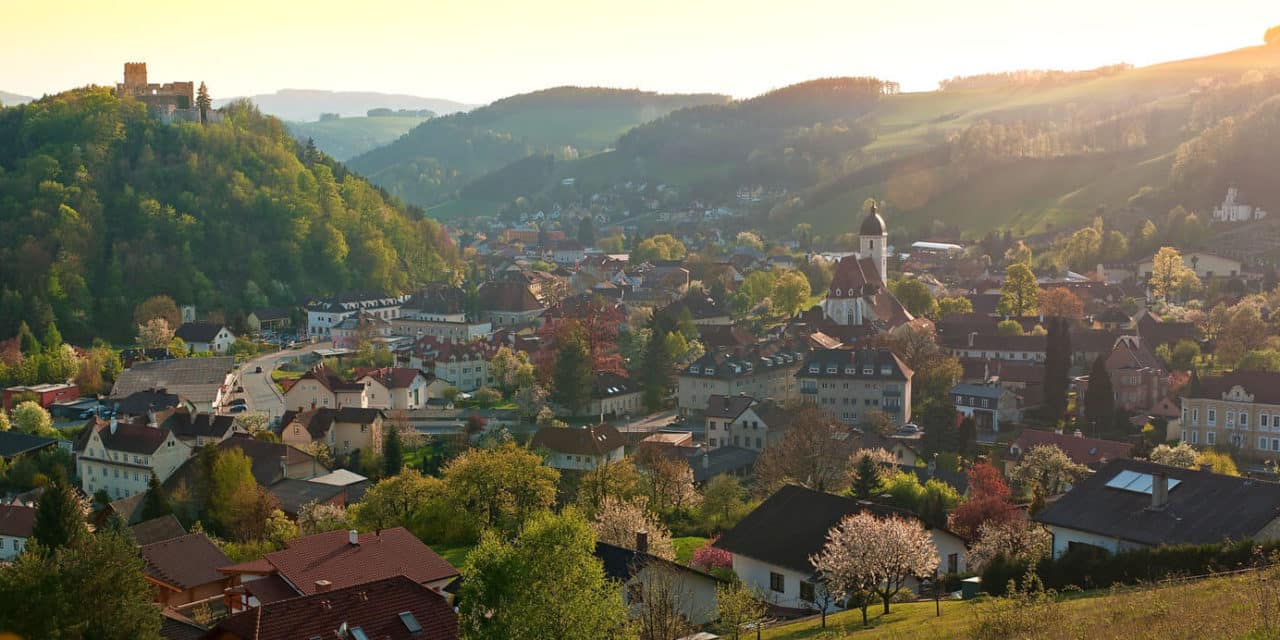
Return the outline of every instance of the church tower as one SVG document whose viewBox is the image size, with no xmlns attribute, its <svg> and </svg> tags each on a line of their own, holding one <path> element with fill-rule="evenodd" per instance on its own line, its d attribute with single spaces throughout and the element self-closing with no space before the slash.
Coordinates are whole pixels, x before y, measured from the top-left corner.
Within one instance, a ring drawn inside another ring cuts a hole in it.
<svg viewBox="0 0 1280 640">
<path fill-rule="evenodd" d="M 887 267 L 887 233 L 884 219 L 879 215 L 877 206 L 874 202 L 866 218 L 862 222 L 859 233 L 860 245 L 860 255 L 864 258 L 871 258 L 879 271 L 879 275 L 882 282 L 888 282 Z"/>
</svg>

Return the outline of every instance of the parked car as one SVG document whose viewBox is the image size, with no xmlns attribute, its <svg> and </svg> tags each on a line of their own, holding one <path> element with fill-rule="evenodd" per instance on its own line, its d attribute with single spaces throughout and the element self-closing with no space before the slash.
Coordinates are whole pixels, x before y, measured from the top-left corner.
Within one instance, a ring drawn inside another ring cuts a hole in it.
<svg viewBox="0 0 1280 640">
<path fill-rule="evenodd" d="M 261 374 L 262 372 L 263 374 L 263 370 L 261 366 L 257 366 L 255 369 L 255 373 Z"/>
<path fill-rule="evenodd" d="M 228 409 L 228 413 L 235 414 L 243 413 L 247 411 L 247 406 L 243 404 L 233 405 Z"/>
</svg>

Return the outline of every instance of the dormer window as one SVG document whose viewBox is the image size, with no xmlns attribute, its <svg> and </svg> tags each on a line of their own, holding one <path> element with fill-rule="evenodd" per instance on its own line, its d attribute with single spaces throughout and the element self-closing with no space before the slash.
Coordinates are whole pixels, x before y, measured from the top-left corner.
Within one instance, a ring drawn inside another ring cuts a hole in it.
<svg viewBox="0 0 1280 640">
<path fill-rule="evenodd" d="M 869 376 L 874 374 L 874 367 L 870 365 L 865 365 L 862 370 L 864 375 L 868 375 Z"/>
<path fill-rule="evenodd" d="M 835 365 L 829 365 L 826 369 L 826 373 L 829 374 L 836 374 L 838 371 L 838 367 Z"/>
<path fill-rule="evenodd" d="M 845 367 L 844 371 L 845 375 L 856 375 L 856 367 L 850 366 L 849 367 Z"/>
<path fill-rule="evenodd" d="M 820 367 L 817 365 L 812 365 L 808 368 L 808 372 L 811 374 L 815 374 L 820 373 Z"/>
<path fill-rule="evenodd" d="M 696 374 L 700 373 L 701 369 L 702 368 L 698 365 L 692 365 L 689 369 L 691 373 Z"/>
<path fill-rule="evenodd" d="M 707 367 L 705 370 L 705 374 L 708 375 L 714 375 L 715 373 L 715 368 L 713 367 Z"/>
<path fill-rule="evenodd" d="M 838 288 L 835 291 L 835 295 L 836 297 L 840 297 L 842 294 L 842 290 Z"/>
<path fill-rule="evenodd" d="M 892 375 L 892 367 L 889 365 L 881 365 L 881 376 L 888 376 Z"/>
</svg>

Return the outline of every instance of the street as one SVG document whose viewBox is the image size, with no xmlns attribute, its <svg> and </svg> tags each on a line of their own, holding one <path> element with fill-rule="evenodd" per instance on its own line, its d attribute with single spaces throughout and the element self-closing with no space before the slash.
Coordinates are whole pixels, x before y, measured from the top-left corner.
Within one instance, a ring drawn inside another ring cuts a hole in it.
<svg viewBox="0 0 1280 640">
<path fill-rule="evenodd" d="M 285 409 L 283 396 L 271 378 L 271 372 L 282 363 L 294 359 L 311 352 L 332 346 L 329 342 L 322 342 L 295 349 L 288 349 L 263 355 L 247 361 L 238 368 L 235 384 L 244 388 L 244 393 L 233 396 L 244 398 L 248 411 L 264 413 L 270 418 L 282 417 Z M 256 372 L 259 366 L 262 370 L 261 374 Z"/>
</svg>

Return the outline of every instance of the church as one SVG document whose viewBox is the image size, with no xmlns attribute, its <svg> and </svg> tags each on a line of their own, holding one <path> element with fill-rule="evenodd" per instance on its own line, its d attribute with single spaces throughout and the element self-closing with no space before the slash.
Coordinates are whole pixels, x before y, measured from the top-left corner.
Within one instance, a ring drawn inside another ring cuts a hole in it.
<svg viewBox="0 0 1280 640">
<path fill-rule="evenodd" d="M 885 282 L 887 271 L 887 232 L 885 223 L 874 203 L 859 228 L 859 253 L 843 257 L 837 264 L 831 284 L 821 307 L 825 320 L 841 327 L 863 329 L 858 333 L 869 334 L 889 331 L 912 321 L 913 317 L 889 291 Z"/>
</svg>

